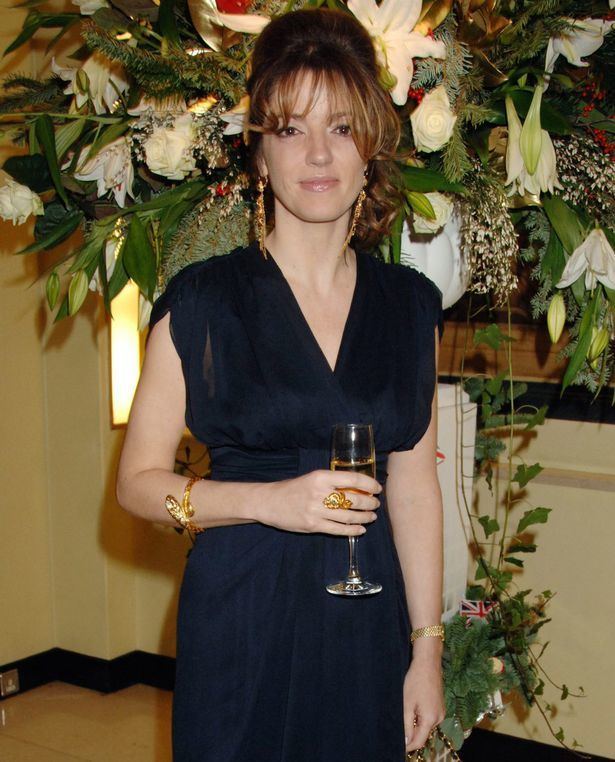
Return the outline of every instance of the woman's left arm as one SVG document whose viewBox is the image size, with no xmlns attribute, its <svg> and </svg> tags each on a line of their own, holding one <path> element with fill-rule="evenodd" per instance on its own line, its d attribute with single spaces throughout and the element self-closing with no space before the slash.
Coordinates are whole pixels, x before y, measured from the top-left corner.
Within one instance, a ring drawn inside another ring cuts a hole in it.
<svg viewBox="0 0 615 762">
<path fill-rule="evenodd" d="M 390 453 L 386 488 L 388 509 L 395 543 L 403 573 L 409 614 L 412 629 L 440 623 L 442 611 L 443 559 L 443 521 L 442 498 L 436 470 L 437 416 L 437 391 L 434 391 L 431 420 L 428 429 L 412 450 Z M 424 745 L 432 728 L 444 719 L 445 713 L 441 665 L 443 643 L 439 637 L 419 637 L 413 644 L 412 661 L 404 683 L 404 721 L 407 740 L 406 751 L 412 751 Z M 437 366 L 438 338 L 436 333 L 435 341 Z"/>
</svg>

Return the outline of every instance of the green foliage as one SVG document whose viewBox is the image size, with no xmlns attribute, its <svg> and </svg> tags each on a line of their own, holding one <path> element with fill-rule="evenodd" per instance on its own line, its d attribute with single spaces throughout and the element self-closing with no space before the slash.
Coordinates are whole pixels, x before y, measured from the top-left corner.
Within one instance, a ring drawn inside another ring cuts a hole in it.
<svg viewBox="0 0 615 762">
<path fill-rule="evenodd" d="M 501 651 L 504 644 L 500 637 L 493 638 L 490 626 L 482 620 L 467 620 L 458 614 L 445 624 L 445 644 L 443 654 L 443 671 L 445 691 L 446 715 L 450 718 L 457 718 L 464 729 L 471 728 L 488 703 L 488 698 L 499 686 L 498 676 L 494 673 L 492 657 Z"/>
</svg>

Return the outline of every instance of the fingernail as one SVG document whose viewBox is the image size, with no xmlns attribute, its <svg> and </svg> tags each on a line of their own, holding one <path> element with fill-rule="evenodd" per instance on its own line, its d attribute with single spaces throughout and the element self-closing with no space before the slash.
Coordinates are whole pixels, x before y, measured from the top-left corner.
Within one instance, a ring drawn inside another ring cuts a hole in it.
<svg viewBox="0 0 615 762">
<path fill-rule="evenodd" d="M 405 742 L 406 746 L 408 744 L 408 740 L 409 740 L 407 736 L 405 736 Z"/>
</svg>

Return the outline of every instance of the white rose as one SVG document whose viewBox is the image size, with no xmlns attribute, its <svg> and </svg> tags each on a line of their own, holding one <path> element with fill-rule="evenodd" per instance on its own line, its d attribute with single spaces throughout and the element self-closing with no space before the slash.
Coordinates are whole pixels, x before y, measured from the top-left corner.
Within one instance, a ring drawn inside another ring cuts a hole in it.
<svg viewBox="0 0 615 762">
<path fill-rule="evenodd" d="M 452 111 L 449 99 L 444 86 L 440 85 L 425 95 L 418 107 L 413 111 L 410 117 L 414 139 L 417 150 L 427 152 L 436 151 L 443 147 L 451 137 L 457 117 Z"/>
<path fill-rule="evenodd" d="M 11 220 L 14 224 L 22 224 L 31 214 L 38 215 L 44 214 L 44 209 L 43 204 L 39 196 L 28 187 L 17 182 L 11 178 L 5 177 L 5 183 L 0 189 L 0 217 L 6 220 Z"/>
<path fill-rule="evenodd" d="M 447 223 L 451 216 L 453 211 L 453 204 L 447 197 L 440 193 L 436 192 L 430 192 L 425 194 L 431 204 L 436 216 L 435 220 L 429 219 L 417 214 L 414 215 L 414 220 L 413 225 L 416 232 L 422 234 L 431 234 L 435 233 L 439 230 Z"/>
<path fill-rule="evenodd" d="M 188 174 L 196 168 L 195 160 L 191 149 L 195 139 L 195 129 L 193 123 L 192 116 L 189 112 L 175 119 L 173 127 L 169 128 L 159 127 L 155 128 L 152 134 L 144 143 L 146 165 L 155 173 L 174 180 L 181 180 Z"/>
</svg>

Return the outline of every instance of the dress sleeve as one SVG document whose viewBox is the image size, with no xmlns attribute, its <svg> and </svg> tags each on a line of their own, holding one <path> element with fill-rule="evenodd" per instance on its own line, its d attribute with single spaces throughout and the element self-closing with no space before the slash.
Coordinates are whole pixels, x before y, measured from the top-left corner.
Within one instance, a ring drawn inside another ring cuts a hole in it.
<svg viewBox="0 0 615 762">
<path fill-rule="evenodd" d="M 192 342 L 192 332 L 194 328 L 194 315 L 196 291 L 195 277 L 200 263 L 196 262 L 187 266 L 174 275 L 168 282 L 165 289 L 154 302 L 150 316 L 146 346 L 153 327 L 166 313 L 170 311 L 170 320 L 169 325 L 171 337 L 183 365 L 187 363 L 189 350 Z"/>
<path fill-rule="evenodd" d="M 417 270 L 409 268 L 411 281 L 410 296 L 413 305 L 412 316 L 412 332 L 414 336 L 413 350 L 416 364 L 416 370 L 413 388 L 407 391 L 414 395 L 414 418 L 409 424 L 409 430 L 404 441 L 394 448 L 394 452 L 411 449 L 418 443 L 428 429 L 431 419 L 431 407 L 437 379 L 435 364 L 435 347 L 434 330 L 437 325 L 440 341 L 444 330 L 442 302 L 442 294 L 436 285 L 428 278 Z"/>
</svg>

